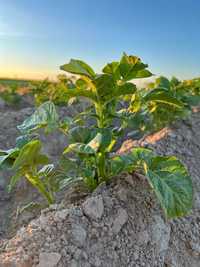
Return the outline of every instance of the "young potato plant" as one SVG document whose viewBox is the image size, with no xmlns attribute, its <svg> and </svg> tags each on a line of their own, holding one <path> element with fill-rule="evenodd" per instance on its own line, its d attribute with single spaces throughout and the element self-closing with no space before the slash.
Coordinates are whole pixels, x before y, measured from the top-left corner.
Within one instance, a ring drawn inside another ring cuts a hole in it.
<svg viewBox="0 0 200 267">
<path fill-rule="evenodd" d="M 24 177 L 42 194 L 49 204 L 54 203 L 54 194 L 56 187 L 56 181 L 51 182 L 51 175 L 49 175 L 53 169 L 53 165 L 48 164 L 49 160 L 47 156 L 41 153 L 41 142 L 38 140 L 33 140 L 21 146 L 21 140 L 14 149 L 11 149 L 6 151 L 0 150 L 0 166 L 2 167 L 6 166 L 8 169 L 10 166 L 15 173 L 11 178 L 8 190 L 11 191 L 18 181 L 23 177 Z M 41 165 L 45 165 L 41 168 L 40 167 Z"/>
<path fill-rule="evenodd" d="M 147 95 L 146 98 L 150 97 L 152 101 L 148 101 L 146 107 L 151 117 L 151 127 L 157 130 L 170 124 L 176 120 L 182 118 L 184 118 L 191 114 L 192 108 L 200 103 L 200 80 L 196 79 L 182 82 L 174 77 L 170 80 L 162 76 L 155 80 L 155 82 L 149 85 L 150 89 L 151 89 Z M 165 96 L 162 101 L 155 101 L 154 98 L 157 95 L 161 96 L 163 93 Z M 171 99 L 168 103 L 165 101 L 166 97 L 166 93 Z"/>
<path fill-rule="evenodd" d="M 184 102 L 185 106 L 189 107 L 188 108 L 199 105 L 200 101 L 200 78 L 196 78 L 191 80 L 186 80 L 182 82 L 178 81 L 177 79 L 173 78 L 171 81 L 171 83 L 175 81 L 174 85 L 172 89 L 177 98 Z"/>
<path fill-rule="evenodd" d="M 62 106 L 67 104 L 69 99 L 68 98 L 66 92 L 66 85 L 73 81 L 73 77 L 68 77 L 64 75 L 58 75 L 57 79 L 59 80 L 53 82 L 46 79 L 42 81 L 33 81 L 31 84 L 30 88 L 30 92 L 34 97 L 36 107 L 47 101 L 52 101 L 55 105 Z"/>
<path fill-rule="evenodd" d="M 53 103 L 49 101 L 43 104 L 28 118 L 18 127 L 21 132 L 29 141 L 24 142 L 22 137 L 21 147 L 8 152 L 2 152 L 3 161 L 11 161 L 12 169 L 16 171 L 16 175 L 11 180 L 11 186 L 16 183 L 20 176 L 24 176 L 43 194 L 49 203 L 53 203 L 53 194 L 50 184 L 45 178 L 42 171 L 38 171 L 37 167 L 47 163 L 46 157 L 40 153 L 40 144 L 39 140 L 31 140 L 31 135 L 40 128 L 45 128 L 46 133 L 56 129 L 61 130 L 66 136 L 68 140 L 68 146 L 64 148 L 62 164 L 63 168 L 62 173 L 62 179 L 59 178 L 62 185 L 79 180 L 83 181 L 92 191 L 102 182 L 109 182 L 111 178 L 116 176 L 124 172 L 138 172 L 144 175 L 155 193 L 167 217 L 171 218 L 187 214 L 191 210 L 193 194 L 191 178 L 188 174 L 186 169 L 178 159 L 174 157 L 167 157 L 157 156 L 153 151 L 141 147 L 133 148 L 128 154 L 118 155 L 116 144 L 121 136 L 126 133 L 128 124 L 127 118 L 131 117 L 136 129 L 140 128 L 141 121 L 137 119 L 138 106 L 141 104 L 136 101 L 139 93 L 136 86 L 130 81 L 133 79 L 149 77 L 152 75 L 140 58 L 133 56 L 129 56 L 124 53 L 120 61 L 115 61 L 107 64 L 103 69 L 101 74 L 96 74 L 92 68 L 83 61 L 73 59 L 67 64 L 61 66 L 61 70 L 65 71 L 78 77 L 76 81 L 66 84 L 66 95 L 68 99 L 75 97 L 81 98 L 86 98 L 90 102 L 90 106 L 83 112 L 74 118 L 67 117 L 64 121 L 60 121 Z M 140 102 L 150 103 L 150 101 L 165 102 L 169 105 L 175 104 L 180 105 L 180 102 L 164 91 L 160 91 L 155 93 L 147 93 L 140 96 Z M 47 167 L 43 167 L 45 173 Z M 60 177 L 58 173 L 55 177 Z"/>
</svg>

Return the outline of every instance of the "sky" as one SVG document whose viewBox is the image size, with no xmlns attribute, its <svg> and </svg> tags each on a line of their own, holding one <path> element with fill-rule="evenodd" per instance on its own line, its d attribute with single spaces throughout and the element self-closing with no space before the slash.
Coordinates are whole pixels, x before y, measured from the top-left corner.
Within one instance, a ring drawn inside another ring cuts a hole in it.
<svg viewBox="0 0 200 267">
<path fill-rule="evenodd" d="M 81 59 L 90 64 L 98 73 L 107 62 L 119 59 L 123 52 L 139 56 L 145 63 L 149 64 L 149 69 L 155 74 L 169 77 L 174 76 L 184 79 L 200 76 L 200 0 L 194 0 L 114 0 L 44 0 L 0 0 L 0 77 L 27 78 L 36 78 L 55 77 L 59 72 L 59 66 L 67 62 L 72 58 Z"/>
</svg>

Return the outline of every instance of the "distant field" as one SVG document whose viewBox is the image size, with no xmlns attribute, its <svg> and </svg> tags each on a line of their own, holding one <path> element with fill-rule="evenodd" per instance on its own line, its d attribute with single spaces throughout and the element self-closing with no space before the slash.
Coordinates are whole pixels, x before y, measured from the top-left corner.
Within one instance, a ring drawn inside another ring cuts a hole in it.
<svg viewBox="0 0 200 267">
<path fill-rule="evenodd" d="M 32 81 L 30 80 L 26 80 L 14 79 L 0 78 L 0 85 L 6 86 L 10 86 L 10 85 L 14 84 L 18 86 L 24 86 L 22 87 L 27 86 L 28 86 L 28 84 Z"/>
<path fill-rule="evenodd" d="M 0 93 L 9 92 L 9 94 L 17 93 L 19 95 L 25 95 L 29 93 L 30 91 L 30 86 L 33 81 L 34 80 L 18 79 L 4 78 L 0 78 Z M 34 81 L 36 81 L 35 79 Z M 10 90 L 11 88 L 11 92 Z"/>
</svg>

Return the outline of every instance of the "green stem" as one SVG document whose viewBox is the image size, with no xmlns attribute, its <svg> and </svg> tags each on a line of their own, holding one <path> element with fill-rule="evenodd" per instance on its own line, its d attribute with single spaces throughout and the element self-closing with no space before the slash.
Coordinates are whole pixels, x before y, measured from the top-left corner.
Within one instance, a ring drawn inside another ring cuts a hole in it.
<svg viewBox="0 0 200 267">
<path fill-rule="evenodd" d="M 52 194 L 47 191 L 44 185 L 40 179 L 37 175 L 33 175 L 29 173 L 25 173 L 27 174 L 25 175 L 27 179 L 41 194 L 45 197 L 48 202 L 48 204 L 53 204 L 54 202 L 54 198 Z"/>
<path fill-rule="evenodd" d="M 99 178 L 100 176 L 103 181 L 107 181 L 106 168 L 106 155 L 104 151 L 102 152 L 100 152 L 98 158 L 98 168 Z"/>
<path fill-rule="evenodd" d="M 104 151 L 102 151 L 98 153 L 97 160 L 97 170 L 99 178 L 100 178 L 105 181 L 107 180 L 106 173 L 106 152 Z M 95 106 L 96 109 L 96 113 L 98 116 L 97 122 L 99 130 L 105 127 L 105 118 L 102 105 L 99 103 Z"/>
<path fill-rule="evenodd" d="M 96 113 L 98 117 L 97 120 L 98 128 L 104 128 L 104 123 L 105 125 L 104 118 L 103 109 L 101 104 L 99 103 L 95 105 Z"/>
</svg>

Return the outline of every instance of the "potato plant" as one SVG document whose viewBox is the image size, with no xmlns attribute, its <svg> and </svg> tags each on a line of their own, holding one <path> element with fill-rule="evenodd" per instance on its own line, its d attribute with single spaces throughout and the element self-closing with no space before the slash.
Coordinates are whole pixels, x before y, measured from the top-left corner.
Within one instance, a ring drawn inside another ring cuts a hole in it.
<svg viewBox="0 0 200 267">
<path fill-rule="evenodd" d="M 200 102 L 200 79 L 195 79 L 181 82 L 174 77 L 170 80 L 162 76 L 155 79 L 155 82 L 149 84 L 146 88 L 138 90 L 136 93 L 129 98 L 131 102 L 131 109 L 133 113 L 134 111 L 134 116 L 129 116 L 127 120 L 129 127 L 135 129 L 132 134 L 139 133 L 139 137 L 152 132 L 158 130 L 171 124 L 178 119 L 183 119 L 189 116 L 192 111 L 192 107 L 197 106 Z M 133 137 L 137 138 L 137 135 L 133 135 Z"/>
<path fill-rule="evenodd" d="M 153 74 L 147 69 L 148 65 L 144 64 L 137 56 L 129 56 L 124 53 L 121 59 L 107 64 L 103 69 L 101 74 L 96 74 L 92 68 L 83 61 L 73 59 L 60 69 L 74 75 L 78 75 L 78 80 L 66 82 L 65 93 L 67 99 L 74 98 L 86 98 L 91 104 L 86 110 L 74 118 L 68 117 L 64 120 L 60 120 L 53 103 L 49 101 L 44 103 L 28 118 L 18 128 L 23 135 L 17 141 L 17 147 L 11 150 L 0 152 L 0 165 L 9 165 L 17 173 L 11 178 L 10 189 L 14 186 L 19 179 L 24 176 L 45 197 L 50 205 L 54 200 L 55 191 L 72 182 L 82 180 L 92 191 L 102 182 L 108 183 L 110 179 L 124 172 L 138 172 L 144 175 L 155 193 L 167 217 L 172 218 L 185 215 L 189 212 L 192 206 L 193 191 L 191 179 L 182 163 L 174 156 L 169 157 L 157 156 L 153 151 L 140 147 L 133 148 L 128 154 L 118 155 L 116 144 L 121 136 L 126 133 L 130 119 L 134 130 L 138 130 L 145 126 L 147 111 L 137 117 L 141 104 L 150 105 L 150 103 L 164 103 L 170 106 L 182 107 L 182 102 L 177 99 L 163 88 L 142 93 L 138 91 L 136 86 L 130 81 L 133 79 L 149 77 Z M 47 133 L 56 129 L 60 130 L 65 134 L 69 145 L 63 150 L 62 168 L 62 175 L 51 165 L 47 165 L 48 158 L 40 152 L 41 144 L 38 136 L 34 133 L 40 128 L 44 128 Z"/>
<path fill-rule="evenodd" d="M 173 105 L 169 108 L 167 103 L 163 102 L 159 102 L 157 103 L 153 102 L 148 105 L 148 109 L 151 114 L 152 119 L 152 123 L 155 129 L 159 129 L 169 124 L 178 119 L 187 117 L 191 113 L 192 107 L 198 105 L 200 102 L 200 84 L 199 79 L 196 79 L 188 81 L 180 81 L 174 77 L 170 80 L 164 77 L 160 77 L 155 80 L 155 83 L 149 85 L 153 88 L 152 92 L 164 91 L 176 100 Z"/>
</svg>

